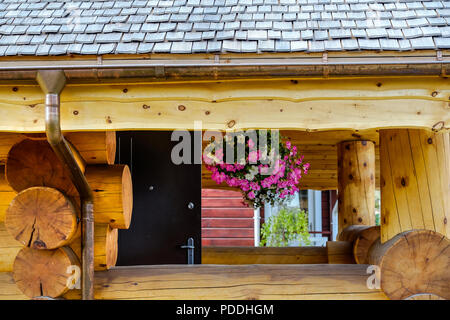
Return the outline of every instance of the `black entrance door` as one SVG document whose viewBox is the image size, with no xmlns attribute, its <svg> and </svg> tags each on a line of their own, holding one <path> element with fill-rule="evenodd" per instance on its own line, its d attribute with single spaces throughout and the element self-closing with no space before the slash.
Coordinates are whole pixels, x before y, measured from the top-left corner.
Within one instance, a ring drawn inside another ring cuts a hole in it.
<svg viewBox="0 0 450 320">
<path fill-rule="evenodd" d="M 116 163 L 129 165 L 132 174 L 133 190 L 133 213 L 130 228 L 126 230 L 119 230 L 119 237 L 118 246 L 119 250 L 117 265 L 184 264 L 188 263 L 188 248 L 180 247 L 188 244 L 188 238 L 194 238 L 194 263 L 201 263 L 201 164 L 194 164 L 193 158 L 190 164 L 175 165 L 171 159 L 172 148 L 180 142 L 171 140 L 172 132 L 160 131 L 117 132 L 117 148 Z M 194 156 L 194 133 L 191 132 L 192 150 L 190 155 Z"/>
</svg>

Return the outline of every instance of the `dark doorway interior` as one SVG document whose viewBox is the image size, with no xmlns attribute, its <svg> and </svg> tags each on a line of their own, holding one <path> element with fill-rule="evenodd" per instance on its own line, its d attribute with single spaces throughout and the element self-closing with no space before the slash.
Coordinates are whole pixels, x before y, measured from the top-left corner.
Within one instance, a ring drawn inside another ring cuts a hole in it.
<svg viewBox="0 0 450 320">
<path fill-rule="evenodd" d="M 117 265 L 184 264 L 188 263 L 188 249 L 180 246 L 187 245 L 189 237 L 194 239 L 194 263 L 201 263 L 201 164 L 194 164 L 194 158 L 190 164 L 175 165 L 171 159 L 172 148 L 180 142 L 171 140 L 171 131 L 131 131 L 131 132 L 117 132 L 117 148 L 116 163 L 129 165 L 131 171 L 133 183 L 133 214 L 129 230 L 119 230 L 119 252 Z M 201 139 L 191 131 L 191 153 L 193 159 L 194 152 L 194 137 Z"/>
</svg>

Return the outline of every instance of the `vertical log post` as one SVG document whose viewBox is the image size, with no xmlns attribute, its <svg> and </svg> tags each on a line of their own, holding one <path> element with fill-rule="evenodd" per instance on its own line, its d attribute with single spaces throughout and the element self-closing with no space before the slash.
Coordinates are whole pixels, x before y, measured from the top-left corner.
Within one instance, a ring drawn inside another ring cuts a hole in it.
<svg viewBox="0 0 450 320">
<path fill-rule="evenodd" d="M 437 232 L 449 238 L 450 234 L 450 226 L 449 222 L 450 212 L 450 157 L 449 132 L 438 133 L 422 129 L 383 129 L 378 132 L 380 136 L 381 210 L 381 243 L 385 242 L 402 232 L 415 229 L 423 229 Z"/>
<path fill-rule="evenodd" d="M 353 225 L 375 225 L 375 215 L 374 213 L 375 205 L 375 144 L 371 141 L 345 141 L 337 144 L 338 160 L 338 215 L 339 219 L 338 223 L 339 234 L 347 227 Z"/>
</svg>

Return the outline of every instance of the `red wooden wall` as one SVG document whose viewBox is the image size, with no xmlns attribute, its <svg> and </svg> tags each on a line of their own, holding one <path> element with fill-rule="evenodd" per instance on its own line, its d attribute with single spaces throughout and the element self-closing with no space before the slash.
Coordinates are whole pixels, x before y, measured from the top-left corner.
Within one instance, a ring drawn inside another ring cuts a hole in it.
<svg viewBox="0 0 450 320">
<path fill-rule="evenodd" d="M 214 189 L 202 189 L 202 246 L 254 246 L 254 233 L 253 229 L 254 223 L 253 217 L 254 213 L 253 209 L 248 207 L 243 203 L 241 193 L 237 191 L 233 191 Z M 322 235 L 331 239 L 331 213 L 337 199 L 336 190 L 322 191 Z M 264 224 L 264 213 L 261 209 L 261 217 L 260 224 Z"/>
<path fill-rule="evenodd" d="M 243 203 L 241 193 L 236 191 L 221 190 L 215 189 L 202 189 L 202 246 L 253 246 L 254 242 L 253 217 L 254 213 L 253 209 L 248 207 Z"/>
</svg>

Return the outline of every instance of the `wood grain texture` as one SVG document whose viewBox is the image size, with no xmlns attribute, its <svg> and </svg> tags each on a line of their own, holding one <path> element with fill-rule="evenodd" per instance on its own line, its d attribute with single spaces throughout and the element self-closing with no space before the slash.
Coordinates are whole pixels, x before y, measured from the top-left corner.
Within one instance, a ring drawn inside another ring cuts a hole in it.
<svg viewBox="0 0 450 320">
<path fill-rule="evenodd" d="M 94 224 L 94 270 L 96 271 L 107 270 L 116 265 L 118 254 L 118 230 L 112 228 L 107 224 Z M 70 247 L 74 252 L 81 261 L 82 252 L 81 245 L 81 238 L 78 238 L 70 244 Z"/>
<path fill-rule="evenodd" d="M 78 220 L 79 214 L 76 208 L 70 199 L 56 189 L 44 187 L 33 187 L 22 191 L 14 198 L 8 207 L 5 219 L 5 226 L 12 237 L 20 242 L 25 246 L 37 249 L 53 249 L 61 247 L 73 241 L 79 227 Z"/>
<path fill-rule="evenodd" d="M 23 245 L 12 237 L 8 232 L 3 222 L 0 222 L 0 272 L 8 272 L 12 271 L 14 259 L 23 246 Z"/>
<path fill-rule="evenodd" d="M 7 157 L 5 174 L 9 184 L 17 193 L 30 187 L 40 186 L 51 187 L 63 192 L 67 195 L 74 196 L 78 194 L 70 179 L 69 174 L 46 140 L 37 140 L 25 139 L 14 145 L 10 150 Z"/>
<path fill-rule="evenodd" d="M 94 229 L 94 267 L 96 271 L 106 270 L 116 265 L 118 251 L 118 229 L 113 229 L 107 224 L 95 224 Z M 9 272 L 13 271 L 13 263 L 18 252 L 23 248 L 22 244 L 14 239 L 7 231 L 3 223 L 0 222 L 0 272 Z M 81 237 L 78 233 L 76 239 L 71 242 L 69 246 L 81 261 Z"/>
<path fill-rule="evenodd" d="M 116 151 L 116 135 L 115 131 L 103 131 L 101 132 L 72 132 L 64 133 L 66 139 L 72 143 L 76 148 L 87 164 L 114 164 Z"/>
<path fill-rule="evenodd" d="M 256 299 L 296 300 L 303 299 L 385 299 L 384 295 L 378 290 L 367 289 L 366 283 L 367 277 L 366 270 L 368 265 L 334 265 L 319 264 L 315 265 L 206 265 L 184 266 L 173 265 L 151 266 L 117 267 L 105 272 L 97 272 L 95 276 L 95 299 L 163 299 L 184 300 L 189 299 L 198 300 L 221 299 L 225 300 Z M 66 298 L 78 298 L 77 292 L 71 292 L 65 295 Z"/>
<path fill-rule="evenodd" d="M 346 228 L 338 235 L 338 240 L 343 241 L 348 241 L 352 242 L 353 246 L 353 252 L 356 263 L 361 264 L 368 264 L 367 258 L 369 250 L 372 245 L 380 236 L 380 226 L 372 226 L 354 225 Z"/>
<path fill-rule="evenodd" d="M 327 249 L 324 247 L 202 247 L 202 264 L 224 264 L 228 265 L 239 264 L 313 264 L 328 263 Z"/>
<path fill-rule="evenodd" d="M 349 241 L 327 241 L 326 248 L 327 249 L 328 261 L 329 264 L 356 264 L 354 257 L 353 250 L 353 243 Z"/>
<path fill-rule="evenodd" d="M 39 250 L 23 247 L 15 258 L 13 269 L 13 277 L 17 286 L 23 294 L 30 298 L 38 296 L 46 296 L 54 298 L 59 297 L 69 290 L 67 286 L 68 280 L 71 274 L 67 269 L 71 266 L 76 266 L 80 267 L 80 263 L 77 257 L 71 249 L 67 247 L 63 247 L 53 250 Z"/>
<path fill-rule="evenodd" d="M 161 83 L 67 85 L 61 96 L 61 117 L 62 129 L 68 131 L 90 130 L 193 129 L 194 120 L 202 121 L 205 129 L 228 129 L 229 121 L 234 121 L 233 129 L 248 128 L 321 129 L 357 129 L 404 126 L 429 128 L 441 120 L 447 123 L 450 119 L 447 105 L 450 88 L 448 81 L 440 77 L 398 77 L 384 78 L 380 87 L 380 78 L 311 79 L 294 82 L 287 80 L 244 81 Z M 38 86 L 18 86 L 14 93 L 9 86 L 0 87 L 0 131 L 44 131 L 44 102 L 42 92 Z M 180 103 L 186 107 L 183 112 L 178 109 Z"/>
<path fill-rule="evenodd" d="M 92 132 L 63 132 L 66 139 L 68 141 L 74 146 L 87 164 L 113 164 L 115 159 L 116 145 L 116 138 L 115 131 L 98 131 Z M 46 140 L 46 136 L 45 133 L 24 133 L 0 132 L 0 164 L 4 164 L 6 161 L 8 153 L 13 145 L 25 139 L 40 140 Z"/>
<path fill-rule="evenodd" d="M 182 266 L 173 265 L 151 266 L 117 267 L 108 271 L 96 272 L 95 277 L 95 299 L 128 299 L 132 300 L 171 299 L 179 300 L 194 299 L 206 299 L 233 300 L 246 299 L 303 300 L 324 300 L 328 299 L 343 300 L 384 300 L 388 298 L 379 290 L 368 290 L 366 284 L 367 277 L 366 270 L 368 265 L 267 265 L 228 266 L 214 265 Z M 10 273 L 0 273 L 0 299 L 12 299 L 17 300 L 26 299 L 14 283 Z M 79 299 L 80 295 L 77 290 L 72 290 L 65 294 L 66 299 Z"/>
<path fill-rule="evenodd" d="M 338 144 L 337 152 L 338 156 L 338 227 L 339 233 L 347 227 L 353 225 L 375 225 L 375 144 L 370 141 L 346 141 Z"/>
<path fill-rule="evenodd" d="M 112 228 L 128 229 L 131 221 L 133 202 L 133 190 L 130 170 L 127 165 L 91 165 L 86 167 L 85 175 L 87 180 L 93 191 L 94 199 L 94 217 L 96 223 L 109 223 Z"/>
<path fill-rule="evenodd" d="M 401 233 L 386 242 L 381 243 L 380 239 L 374 243 L 369 252 L 368 261 L 371 264 L 378 265 L 381 270 L 381 288 L 386 295 L 391 299 L 404 299 L 414 294 L 430 293 L 450 300 L 450 273 L 448 272 L 450 265 L 450 240 L 443 235 L 430 230 L 410 230 Z"/>
<path fill-rule="evenodd" d="M 385 242 L 400 232 L 413 229 L 426 229 L 438 232 L 449 237 L 450 233 L 450 225 L 448 221 L 450 217 L 450 157 L 449 134 L 445 132 L 436 133 L 430 131 L 415 129 L 382 129 L 380 133 L 381 198 L 381 241 Z"/>
<path fill-rule="evenodd" d="M 5 217 L 6 211 L 9 206 L 10 203 L 17 193 L 10 187 L 5 178 L 5 167 L 0 165 L 0 222 L 3 222 Z"/>
</svg>

